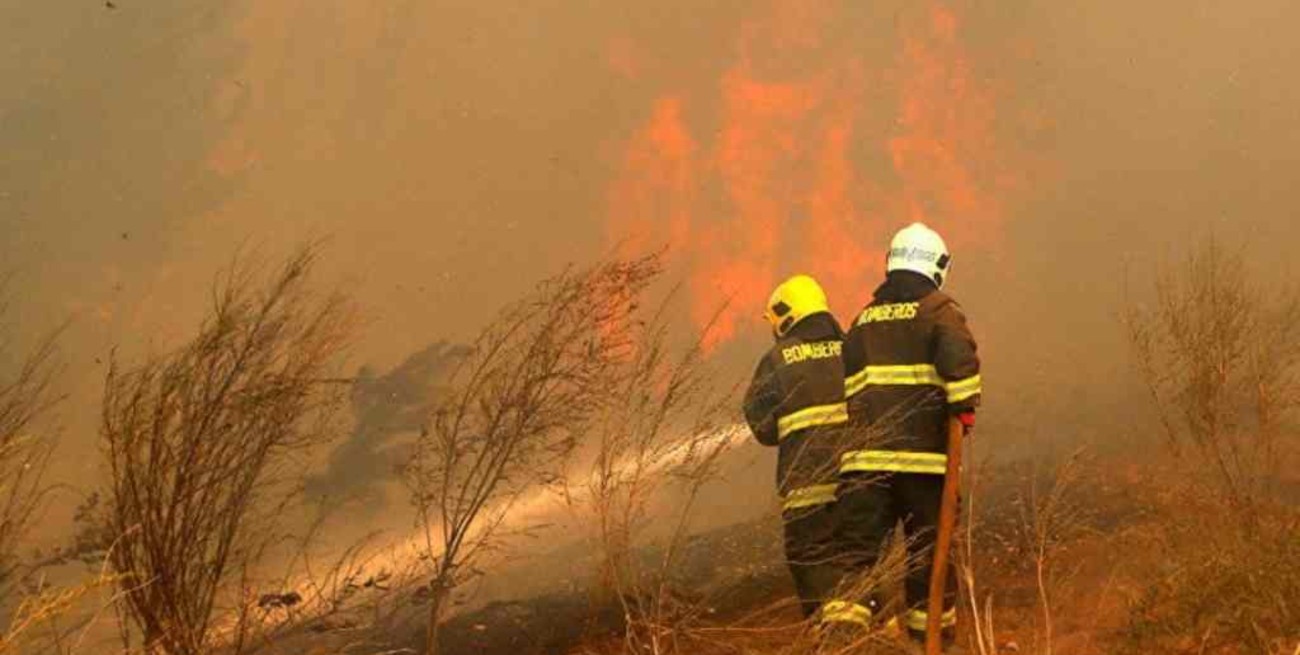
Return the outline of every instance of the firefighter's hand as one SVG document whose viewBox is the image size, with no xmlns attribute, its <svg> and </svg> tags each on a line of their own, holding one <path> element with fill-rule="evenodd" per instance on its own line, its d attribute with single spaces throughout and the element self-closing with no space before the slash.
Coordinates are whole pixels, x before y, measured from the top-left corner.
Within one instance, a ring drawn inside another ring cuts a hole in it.
<svg viewBox="0 0 1300 655">
<path fill-rule="evenodd" d="M 976 415 L 974 411 L 967 410 L 957 414 L 957 417 L 963 426 L 963 434 L 968 437 L 972 434 L 976 423 Z"/>
</svg>

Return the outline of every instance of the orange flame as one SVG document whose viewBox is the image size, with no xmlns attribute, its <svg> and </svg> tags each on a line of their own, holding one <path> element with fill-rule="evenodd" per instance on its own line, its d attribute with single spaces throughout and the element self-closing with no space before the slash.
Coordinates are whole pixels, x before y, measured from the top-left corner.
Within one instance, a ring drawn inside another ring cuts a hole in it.
<svg viewBox="0 0 1300 655">
<path fill-rule="evenodd" d="M 995 137 L 994 95 L 974 73 L 960 38 L 960 21 L 955 9 L 939 3 L 901 20 L 895 61 L 869 61 L 856 40 L 829 35 L 837 17 L 824 4 L 807 0 L 771 0 L 764 15 L 739 25 L 733 62 L 716 83 L 716 97 L 699 98 L 669 91 L 655 100 L 645 123 L 628 139 L 609 196 L 609 237 L 632 249 L 666 243 L 670 258 L 687 273 L 692 318 L 700 329 L 711 325 L 705 342 L 713 347 L 734 337 L 742 322 L 757 321 L 768 293 L 782 278 L 800 271 L 817 276 L 832 297 L 832 308 L 841 313 L 864 301 L 880 271 L 886 238 L 906 221 L 923 220 L 946 233 L 952 247 L 964 251 L 994 243 L 1005 219 L 1003 207 L 1013 179 Z M 696 125 L 715 120 L 718 128 L 708 131 Z"/>
</svg>

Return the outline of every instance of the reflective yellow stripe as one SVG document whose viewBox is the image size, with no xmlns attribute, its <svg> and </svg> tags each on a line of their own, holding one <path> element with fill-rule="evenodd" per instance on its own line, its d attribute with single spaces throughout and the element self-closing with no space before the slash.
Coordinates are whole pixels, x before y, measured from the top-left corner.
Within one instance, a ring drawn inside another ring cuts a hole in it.
<svg viewBox="0 0 1300 655">
<path fill-rule="evenodd" d="M 824 603 L 821 608 L 820 623 L 853 623 L 867 628 L 872 617 L 870 609 L 860 604 L 847 601 L 833 600 Z"/>
<path fill-rule="evenodd" d="M 912 610 L 906 613 L 906 624 L 909 629 L 915 631 L 924 631 L 927 629 L 928 617 L 928 612 L 924 610 Z M 947 628 L 955 626 L 957 622 L 957 615 L 956 608 L 946 609 L 941 616 L 940 623 L 942 628 Z"/>
<path fill-rule="evenodd" d="M 831 405 L 823 405 L 806 408 L 782 417 L 778 421 L 778 439 L 782 439 L 799 430 L 817 426 L 837 425 L 847 422 L 848 418 L 847 406 L 844 402 Z"/>
<path fill-rule="evenodd" d="M 944 475 L 947 471 L 947 456 L 942 453 L 867 450 L 844 453 L 841 458 L 841 472 L 886 472 L 932 474 Z"/>
<path fill-rule="evenodd" d="M 913 386 L 926 385 L 942 386 L 944 382 L 933 365 L 924 364 L 920 365 L 884 366 L 870 366 L 864 369 L 868 374 L 866 384 L 891 385 L 909 385 Z"/>
<path fill-rule="evenodd" d="M 837 484 L 825 484 L 796 488 L 787 493 L 783 503 L 783 510 L 799 509 L 832 503 L 836 501 Z"/>
<path fill-rule="evenodd" d="M 961 402 L 981 393 L 982 384 L 980 374 L 953 382 L 946 382 L 932 364 L 917 365 L 885 366 L 869 366 L 846 379 L 845 384 L 846 397 L 852 397 L 867 387 L 872 385 L 927 386 L 935 386 L 945 390 L 949 403 Z"/>
<path fill-rule="evenodd" d="M 951 382 L 946 385 L 946 390 L 949 403 L 956 403 L 961 402 L 981 393 L 982 389 L 981 375 L 976 375 L 959 381 Z"/>
<path fill-rule="evenodd" d="M 864 369 L 849 377 L 845 381 L 845 390 L 846 398 L 850 398 L 865 388 L 868 374 L 868 370 Z"/>
<path fill-rule="evenodd" d="M 869 366 L 846 379 L 845 391 L 847 396 L 851 396 L 872 385 L 935 386 L 944 387 L 945 383 L 933 365 L 922 364 L 920 365 Z"/>
</svg>

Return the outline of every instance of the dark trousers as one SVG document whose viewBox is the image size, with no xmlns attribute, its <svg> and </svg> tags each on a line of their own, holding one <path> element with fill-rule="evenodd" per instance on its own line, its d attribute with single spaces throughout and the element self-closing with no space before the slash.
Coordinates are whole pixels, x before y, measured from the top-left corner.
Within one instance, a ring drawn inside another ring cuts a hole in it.
<svg viewBox="0 0 1300 655">
<path fill-rule="evenodd" d="M 811 617 L 817 613 L 823 602 L 831 598 L 842 577 L 842 566 L 837 557 L 838 553 L 836 538 L 837 527 L 835 503 L 789 510 L 783 512 L 785 550 L 787 561 L 805 618 Z"/>
<path fill-rule="evenodd" d="M 944 476 L 931 474 L 866 473 L 847 475 L 841 485 L 837 512 L 839 523 L 837 538 L 844 553 L 845 573 L 850 578 L 864 575 L 884 557 L 888 541 L 898 523 L 902 523 L 907 542 L 909 567 L 905 580 L 905 597 L 911 623 L 926 611 L 933 560 L 933 551 L 941 505 Z M 955 609 L 957 586 L 955 566 L 949 564 L 944 599 L 945 610 Z M 876 589 L 858 601 L 869 607 L 879 608 L 883 600 Z"/>
</svg>

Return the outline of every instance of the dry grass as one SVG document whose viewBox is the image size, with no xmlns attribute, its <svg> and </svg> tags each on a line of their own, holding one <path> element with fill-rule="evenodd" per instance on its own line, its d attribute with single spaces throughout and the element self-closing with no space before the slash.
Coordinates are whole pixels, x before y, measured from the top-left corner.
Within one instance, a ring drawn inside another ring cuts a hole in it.
<svg viewBox="0 0 1300 655">
<path fill-rule="evenodd" d="M 1300 569 L 1300 513 L 1294 505 L 1277 504 L 1255 508 L 1255 520 L 1247 527 L 1234 514 L 1234 507 L 1223 499 L 1186 485 L 1171 492 L 1154 523 L 1131 544 L 1146 565 L 1143 584 L 1130 600 L 1130 618 L 1121 633 L 1127 652 L 1223 653 L 1282 654 L 1300 639 Z"/>
<path fill-rule="evenodd" d="M 79 653 L 87 636 L 101 614 L 109 609 L 120 597 L 112 596 L 106 601 L 101 601 L 95 614 L 78 628 L 66 629 L 61 625 L 62 621 L 86 603 L 100 597 L 104 591 L 123 583 L 123 577 L 109 573 L 106 569 L 90 579 L 66 587 L 48 587 L 41 581 L 36 581 L 34 593 L 23 594 L 14 610 L 9 624 L 0 637 L 0 654 L 5 655 L 40 651 L 63 654 Z"/>
<path fill-rule="evenodd" d="M 38 516 L 48 490 L 45 474 L 55 442 L 53 435 L 40 421 L 52 408 L 58 399 L 52 389 L 56 333 L 42 339 L 30 353 L 15 353 L 7 339 L 0 341 L 0 366 L 13 364 L 14 369 L 0 375 L 0 599 L 10 597 L 24 572 L 20 550 Z M 6 316 L 5 306 L 0 298 L 0 320 Z"/>
<path fill-rule="evenodd" d="M 19 638 L 67 603 L 68 599 L 47 594 L 29 595 L 25 589 L 37 583 L 32 578 L 39 575 L 39 564 L 23 557 L 22 550 L 39 516 L 50 489 L 45 476 L 55 444 L 54 433 L 43 422 L 59 399 L 53 390 L 57 331 L 42 339 L 27 353 L 17 353 L 8 336 L 12 326 L 3 325 L 4 333 L 0 338 L 0 366 L 13 367 L 0 371 L 0 653 L 13 649 Z M 0 280 L 0 320 L 7 320 L 6 282 Z"/>
</svg>

